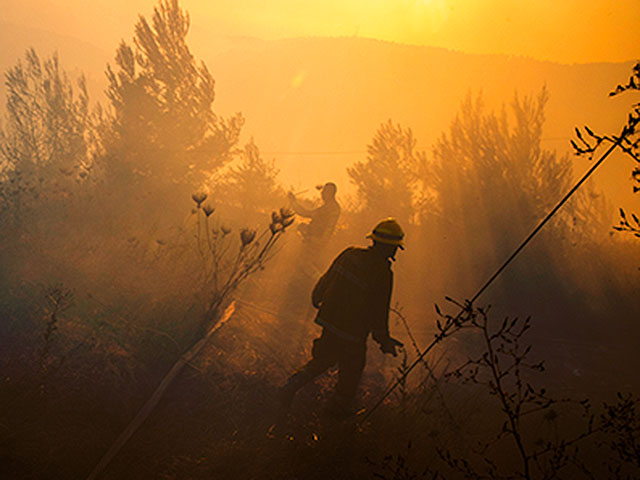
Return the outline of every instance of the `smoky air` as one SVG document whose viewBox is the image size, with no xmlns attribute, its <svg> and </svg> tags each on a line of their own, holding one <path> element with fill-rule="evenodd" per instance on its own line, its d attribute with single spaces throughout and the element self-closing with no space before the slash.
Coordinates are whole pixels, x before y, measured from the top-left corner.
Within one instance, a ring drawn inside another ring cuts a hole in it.
<svg viewBox="0 0 640 480">
<path fill-rule="evenodd" d="M 561 64 L 522 56 L 484 55 L 348 35 L 291 35 L 272 39 L 254 23 L 255 36 L 225 36 L 221 24 L 172 0 L 161 0 L 152 10 L 127 20 L 124 40 L 109 42 L 115 16 L 104 16 L 84 43 L 36 26 L 44 13 L 61 8 L 53 1 L 29 28 L 16 20 L 2 29 L 0 60 L 4 81 L 0 101 L 0 478 L 173 479 L 461 479 L 640 478 L 638 423 L 640 306 L 640 136 L 640 65 L 634 62 Z M 412 6 L 439 12 L 430 25 L 443 29 L 456 14 L 440 1 Z M 221 32 L 204 34 L 205 19 Z"/>
</svg>

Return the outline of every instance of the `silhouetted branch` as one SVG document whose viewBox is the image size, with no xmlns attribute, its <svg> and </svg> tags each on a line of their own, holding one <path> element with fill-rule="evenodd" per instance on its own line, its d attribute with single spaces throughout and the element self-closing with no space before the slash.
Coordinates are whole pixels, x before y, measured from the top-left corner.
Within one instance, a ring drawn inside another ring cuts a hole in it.
<svg viewBox="0 0 640 480">
<path fill-rule="evenodd" d="M 488 309 L 477 308 L 471 318 L 470 327 L 478 331 L 483 341 L 484 351 L 476 357 L 468 360 L 452 372 L 448 373 L 446 377 L 458 379 L 462 384 L 474 384 L 481 387 L 497 400 L 504 419 L 501 428 L 494 437 L 480 444 L 476 454 L 481 455 L 481 465 L 474 465 L 470 459 L 457 458 L 447 451 L 440 452 L 441 458 L 452 468 L 468 478 L 519 478 L 528 480 L 534 478 L 552 478 L 568 465 L 579 463 L 575 451 L 568 448 L 594 434 L 593 417 L 590 413 L 589 404 L 568 399 L 556 399 L 549 396 L 545 388 L 537 387 L 525 379 L 526 372 L 544 372 L 543 362 L 526 361 L 531 352 L 531 345 L 524 345 L 522 339 L 531 326 L 531 319 L 506 318 L 496 326 L 489 321 Z M 558 415 L 553 407 L 563 403 L 568 404 L 581 403 L 587 422 L 586 430 L 570 440 L 556 439 L 548 442 L 540 449 L 534 451 L 526 440 L 523 418 L 534 414 L 541 415 L 543 421 L 555 422 Z M 511 440 L 518 453 L 521 467 L 518 472 L 507 474 L 487 453 L 489 447 L 507 439 Z"/>
</svg>

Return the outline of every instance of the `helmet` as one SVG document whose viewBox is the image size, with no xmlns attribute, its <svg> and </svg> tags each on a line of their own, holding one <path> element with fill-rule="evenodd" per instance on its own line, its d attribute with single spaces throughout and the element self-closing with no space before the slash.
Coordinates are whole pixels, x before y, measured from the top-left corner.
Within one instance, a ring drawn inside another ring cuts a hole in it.
<svg viewBox="0 0 640 480">
<path fill-rule="evenodd" d="M 404 244 L 403 240 L 404 236 L 404 232 L 396 220 L 392 218 L 388 218 L 378 223 L 367 237 L 377 242 L 398 246 L 399 248 L 404 249 Z"/>
</svg>

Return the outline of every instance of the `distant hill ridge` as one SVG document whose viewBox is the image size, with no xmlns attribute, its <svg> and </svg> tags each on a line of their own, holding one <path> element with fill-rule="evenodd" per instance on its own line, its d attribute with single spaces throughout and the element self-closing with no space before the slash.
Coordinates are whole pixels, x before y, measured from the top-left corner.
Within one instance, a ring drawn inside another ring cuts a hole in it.
<svg viewBox="0 0 640 480">
<path fill-rule="evenodd" d="M 522 95 L 537 94 L 545 84 L 550 94 L 545 132 L 545 147 L 566 150 L 574 126 L 586 123 L 602 131 L 613 132 L 624 118 L 630 100 L 622 98 L 611 99 L 606 95 L 618 83 L 627 80 L 633 62 L 564 65 L 522 57 L 468 54 L 435 47 L 415 46 L 357 37 L 322 38 L 316 37 L 266 41 L 253 38 L 208 38 L 202 32 L 189 43 L 195 56 L 205 61 L 216 80 L 216 110 L 225 115 L 239 111 L 246 117 L 245 136 L 253 136 L 266 157 L 277 157 L 285 182 L 315 184 L 356 160 L 363 159 L 366 146 L 380 124 L 389 118 L 413 129 L 421 148 L 428 148 L 448 126 L 466 95 L 482 92 L 488 106 L 494 107 L 512 100 L 515 91 Z M 87 43 L 49 33 L 0 23 L 0 68 L 6 72 L 31 44 L 44 55 L 57 48 L 65 68 L 75 67 L 88 75 L 90 89 L 94 99 L 105 89 L 104 68 L 116 52 L 105 52 Z M 339 181 L 346 182 L 346 174 L 340 172 Z"/>
<path fill-rule="evenodd" d="M 520 95 L 537 94 L 545 84 L 550 96 L 545 131 L 545 147 L 567 151 L 574 126 L 586 123 L 603 131 L 615 131 L 625 118 L 629 99 L 608 97 L 608 92 L 628 77 L 633 62 L 565 65 L 519 57 L 467 54 L 434 47 L 413 46 L 361 38 L 307 38 L 262 42 L 248 42 L 215 55 L 208 64 L 217 82 L 217 109 L 226 113 L 241 111 L 247 117 L 246 132 L 255 136 L 257 144 L 266 152 L 330 152 L 331 155 L 276 156 L 294 177 L 302 160 L 307 171 L 320 177 L 336 166 L 364 158 L 364 153 L 349 154 L 345 152 L 363 152 L 379 124 L 389 118 L 413 129 L 422 148 L 430 148 L 433 142 L 448 127 L 466 94 L 482 94 L 488 106 L 495 107 L 512 100 L 516 89 Z"/>
</svg>

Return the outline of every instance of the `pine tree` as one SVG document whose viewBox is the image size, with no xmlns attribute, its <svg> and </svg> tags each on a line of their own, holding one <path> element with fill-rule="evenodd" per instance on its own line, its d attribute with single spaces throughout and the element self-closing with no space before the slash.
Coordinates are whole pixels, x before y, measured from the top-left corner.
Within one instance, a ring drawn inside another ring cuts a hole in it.
<svg viewBox="0 0 640 480">
<path fill-rule="evenodd" d="M 243 209 L 247 214 L 268 213 L 285 203 L 285 197 L 284 192 L 277 182 L 277 176 L 279 171 L 275 166 L 274 160 L 265 160 L 261 155 L 259 149 L 252 138 L 245 146 L 238 159 L 237 163 L 231 164 L 229 169 L 220 176 L 212 187 L 213 195 L 219 202 Z"/>
<path fill-rule="evenodd" d="M 379 127 L 371 143 L 367 148 L 367 161 L 357 162 L 347 170 L 352 182 L 356 186 L 358 198 L 362 203 L 362 209 L 369 223 L 376 221 L 382 216 L 393 216 L 405 225 L 413 220 L 413 211 L 420 201 L 421 191 L 419 173 L 423 168 L 426 157 L 425 153 L 416 149 L 416 140 L 410 128 L 406 128 L 389 120 Z"/>
<path fill-rule="evenodd" d="M 225 120 L 216 115 L 212 108 L 214 97 L 214 79 L 203 62 L 198 63 L 192 55 L 186 42 L 190 21 L 188 14 L 181 9 L 177 0 L 162 0 L 155 9 L 150 23 L 141 15 L 136 25 L 133 46 L 122 41 L 117 50 L 114 69 L 110 65 L 107 70 L 108 86 L 107 95 L 113 108 L 113 129 L 110 161 L 125 162 L 124 168 L 127 173 L 134 172 L 137 177 L 154 177 L 173 182 L 199 182 L 204 174 L 223 166 L 234 154 L 243 121 L 239 114 Z"/>
<path fill-rule="evenodd" d="M 2 207 L 18 215 L 41 199 L 51 200 L 55 197 L 71 195 L 74 185 L 86 179 L 92 167 L 93 124 L 89 109 L 89 102 L 84 76 L 79 77 L 76 86 L 60 67 L 57 53 L 42 62 L 33 48 L 29 49 L 24 58 L 5 74 L 5 84 L 7 91 L 6 115 L 0 133 L 0 196 Z"/>
</svg>

